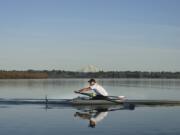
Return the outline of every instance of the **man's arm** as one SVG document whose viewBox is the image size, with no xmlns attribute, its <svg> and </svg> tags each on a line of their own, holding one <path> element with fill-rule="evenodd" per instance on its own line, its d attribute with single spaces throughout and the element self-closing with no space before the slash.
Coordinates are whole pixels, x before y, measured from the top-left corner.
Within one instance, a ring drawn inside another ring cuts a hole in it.
<svg viewBox="0 0 180 135">
<path fill-rule="evenodd" d="M 82 93 L 86 91 L 90 91 L 92 89 L 89 87 L 87 87 L 80 90 L 76 91 L 73 92 L 78 93 Z"/>
<path fill-rule="evenodd" d="M 89 87 L 85 87 L 87 88 L 84 88 L 78 91 L 81 93 L 83 92 L 90 91 L 92 89 Z"/>
</svg>

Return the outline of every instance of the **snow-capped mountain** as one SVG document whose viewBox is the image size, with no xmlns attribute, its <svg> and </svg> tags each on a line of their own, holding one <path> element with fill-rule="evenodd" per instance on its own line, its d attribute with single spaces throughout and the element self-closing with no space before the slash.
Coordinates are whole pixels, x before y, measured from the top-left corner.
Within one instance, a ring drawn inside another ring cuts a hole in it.
<svg viewBox="0 0 180 135">
<path fill-rule="evenodd" d="M 96 66 L 92 65 L 89 65 L 85 67 L 80 70 L 82 72 L 98 72 L 99 70 Z"/>
</svg>

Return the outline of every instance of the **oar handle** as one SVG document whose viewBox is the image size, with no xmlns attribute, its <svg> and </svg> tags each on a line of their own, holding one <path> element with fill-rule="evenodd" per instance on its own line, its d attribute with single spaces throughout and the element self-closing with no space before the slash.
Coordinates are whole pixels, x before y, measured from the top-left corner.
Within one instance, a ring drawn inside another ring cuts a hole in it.
<svg viewBox="0 0 180 135">
<path fill-rule="evenodd" d="M 78 91 L 74 91 L 74 93 L 79 93 L 77 94 L 81 93 Z"/>
</svg>

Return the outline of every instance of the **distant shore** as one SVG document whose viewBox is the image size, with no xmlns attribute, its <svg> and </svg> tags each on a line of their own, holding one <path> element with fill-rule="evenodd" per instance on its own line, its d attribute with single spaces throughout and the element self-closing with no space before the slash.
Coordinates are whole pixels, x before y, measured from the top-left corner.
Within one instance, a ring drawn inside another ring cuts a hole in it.
<svg viewBox="0 0 180 135">
<path fill-rule="evenodd" d="M 46 70 L 41 70 L 43 71 L 37 70 L 18 71 L 15 70 L 11 71 L 0 70 L 0 79 L 36 79 L 61 78 L 147 78 L 170 79 L 180 79 L 180 72 L 169 72 L 165 71 L 161 72 L 154 72 L 136 71 L 110 71 L 88 72 L 78 72 L 72 71 L 54 70 L 50 70 L 52 71 Z"/>
</svg>

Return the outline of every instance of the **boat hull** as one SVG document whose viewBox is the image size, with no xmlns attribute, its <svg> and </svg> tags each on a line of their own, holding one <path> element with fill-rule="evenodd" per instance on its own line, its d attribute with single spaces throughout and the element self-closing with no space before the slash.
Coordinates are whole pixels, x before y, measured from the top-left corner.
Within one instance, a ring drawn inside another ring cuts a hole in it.
<svg viewBox="0 0 180 135">
<path fill-rule="evenodd" d="M 122 100 L 115 100 L 111 101 L 107 100 L 89 100 L 75 99 L 71 100 L 73 101 L 69 101 L 74 105 L 111 105 L 118 104 L 122 104 L 125 102 Z"/>
<path fill-rule="evenodd" d="M 180 105 L 180 101 L 166 100 L 126 100 L 128 99 L 124 100 L 114 100 L 110 101 L 106 100 L 85 100 L 79 99 L 75 99 L 71 101 L 70 100 L 71 104 L 76 105 L 115 105 L 120 104 L 118 105 L 127 104 L 142 105 Z"/>
</svg>

